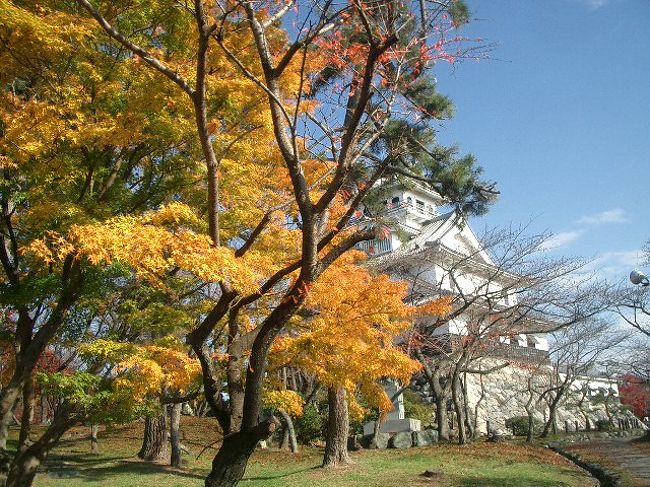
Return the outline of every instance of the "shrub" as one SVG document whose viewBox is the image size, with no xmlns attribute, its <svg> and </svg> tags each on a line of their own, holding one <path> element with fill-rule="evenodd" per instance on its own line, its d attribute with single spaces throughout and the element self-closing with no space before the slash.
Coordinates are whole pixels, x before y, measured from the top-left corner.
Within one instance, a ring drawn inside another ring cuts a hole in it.
<svg viewBox="0 0 650 487">
<path fill-rule="evenodd" d="M 515 436 L 526 436 L 528 433 L 528 416 L 515 416 L 505 420 L 505 424 L 506 428 Z M 533 418 L 533 432 L 539 431 L 544 427 L 543 422 L 536 418 Z"/>
<path fill-rule="evenodd" d="M 327 420 L 326 414 L 318 411 L 314 405 L 310 405 L 304 409 L 303 414 L 295 421 L 296 435 L 298 441 L 303 444 L 309 444 L 317 440 L 324 438 L 324 430 L 326 426 Z"/>
<path fill-rule="evenodd" d="M 361 417 L 350 417 L 349 430 L 350 434 L 363 434 L 363 425 L 371 421 L 376 421 L 379 415 L 378 409 L 374 408 L 368 408 L 363 406 L 366 413 Z"/>
<path fill-rule="evenodd" d="M 598 420 L 597 420 L 595 425 L 597 430 L 600 431 L 611 431 L 615 429 L 616 429 L 614 424 L 610 421 L 607 419 L 600 419 Z"/>
<path fill-rule="evenodd" d="M 404 392 L 404 405 L 405 417 L 420 420 L 422 428 L 430 427 L 434 423 L 435 407 L 433 406 L 423 402 L 420 395 L 412 391 L 408 390 Z"/>
</svg>

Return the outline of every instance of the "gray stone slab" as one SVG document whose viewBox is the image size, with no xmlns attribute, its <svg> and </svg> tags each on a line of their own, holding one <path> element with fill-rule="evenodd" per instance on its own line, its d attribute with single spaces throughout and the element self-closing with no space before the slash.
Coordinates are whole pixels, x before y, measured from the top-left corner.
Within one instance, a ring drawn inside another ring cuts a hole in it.
<svg viewBox="0 0 650 487">
<path fill-rule="evenodd" d="M 413 419 L 405 418 L 407 419 L 389 420 L 382 422 L 379 431 L 383 433 L 391 433 L 404 432 L 421 431 L 421 420 Z M 364 424 L 363 430 L 364 435 L 374 434 L 375 423 L 374 421 Z"/>
<path fill-rule="evenodd" d="M 424 430 L 422 431 L 417 431 L 412 433 L 413 446 L 428 446 L 438 441 L 438 435 L 437 431 L 433 430 Z"/>
<path fill-rule="evenodd" d="M 386 433 L 379 433 L 376 435 L 364 435 L 361 440 L 361 443 L 364 448 L 371 449 L 387 449 L 390 438 L 390 435 Z"/>
<path fill-rule="evenodd" d="M 413 442 L 412 433 L 404 431 L 405 432 L 399 432 L 392 436 L 389 442 L 389 447 L 399 449 L 409 448 L 413 446 Z"/>
</svg>

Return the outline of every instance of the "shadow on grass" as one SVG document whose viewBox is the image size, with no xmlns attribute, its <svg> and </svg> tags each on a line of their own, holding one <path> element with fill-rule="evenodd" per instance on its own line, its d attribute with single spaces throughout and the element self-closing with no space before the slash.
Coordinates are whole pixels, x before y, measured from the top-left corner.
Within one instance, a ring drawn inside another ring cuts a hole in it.
<svg viewBox="0 0 650 487">
<path fill-rule="evenodd" d="M 556 480 L 532 479 L 526 479 L 507 477 L 491 477 L 489 478 L 461 478 L 457 479 L 455 485 L 462 487 L 567 487 L 571 485 L 564 482 L 559 482 Z"/>
<path fill-rule="evenodd" d="M 317 470 L 321 468 L 320 466 L 314 466 L 312 467 L 308 467 L 296 470 L 275 475 L 258 476 L 250 477 L 244 477 L 243 481 L 262 480 L 271 480 L 290 477 L 305 472 Z"/>
<path fill-rule="evenodd" d="M 103 481 L 127 474 L 136 475 L 165 474 L 183 478 L 203 479 L 206 475 L 188 471 L 178 470 L 169 466 L 139 461 L 122 457 L 100 457 L 87 455 L 91 458 L 68 457 L 64 455 L 52 456 L 46 465 L 46 474 L 51 477 L 57 477 L 61 478 L 70 477 L 79 478 L 94 482 Z M 64 461 L 69 458 L 75 462 L 57 466 L 57 462 Z"/>
<path fill-rule="evenodd" d="M 74 453 L 57 453 L 53 454 L 50 454 L 46 463 L 47 467 L 52 466 L 56 466 L 57 463 L 62 462 L 66 462 L 66 466 L 71 468 L 76 467 L 89 467 L 96 465 L 103 464 L 126 459 L 123 455 L 115 456 L 101 456 L 88 453 L 84 454 Z"/>
</svg>

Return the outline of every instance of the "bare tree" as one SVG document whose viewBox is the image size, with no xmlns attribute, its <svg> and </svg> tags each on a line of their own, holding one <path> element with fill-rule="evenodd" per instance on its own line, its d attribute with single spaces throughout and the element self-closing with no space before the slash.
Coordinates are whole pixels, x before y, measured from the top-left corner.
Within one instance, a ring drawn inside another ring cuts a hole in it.
<svg viewBox="0 0 650 487">
<path fill-rule="evenodd" d="M 540 394 L 547 401 L 549 409 L 548 419 L 540 436 L 547 437 L 553 428 L 554 432 L 557 428 L 556 420 L 559 407 L 566 398 L 576 380 L 581 376 L 588 375 L 594 371 L 599 363 L 626 339 L 629 335 L 614 329 L 608 322 L 595 318 L 586 321 L 555 332 L 552 352 L 553 370 L 552 380 L 548 388 Z"/>
<path fill-rule="evenodd" d="M 605 309 L 604 286 L 577 275 L 586 263 L 576 259 L 548 257 L 544 250 L 544 243 L 549 236 L 545 234 L 526 236 L 524 227 L 490 231 L 462 251 L 446 248 L 444 237 L 424 244 L 424 248 L 401 252 L 377 259 L 377 266 L 383 271 L 411 283 L 410 301 L 417 303 L 444 297 L 451 301 L 451 312 L 444 316 L 432 316 L 418 321 L 408 339 L 410 348 L 424 366 L 424 372 L 437 406 L 440 438 L 448 438 L 444 416 L 448 399 L 453 402 L 460 443 L 465 442 L 472 427 L 464 399 L 463 378 L 466 373 L 488 374 L 518 362 L 533 363 L 548 360 L 547 352 L 533 347 L 519 347 L 509 342 L 578 326 Z M 484 359 L 492 359 L 489 366 L 476 367 L 476 363 Z M 454 223 L 459 229 L 465 224 L 458 214 Z"/>
<path fill-rule="evenodd" d="M 612 307 L 622 319 L 634 329 L 646 337 L 650 338 L 650 287 L 645 286 L 639 287 L 633 287 L 629 284 L 623 284 L 618 290 L 616 294 L 614 294 Z"/>
</svg>

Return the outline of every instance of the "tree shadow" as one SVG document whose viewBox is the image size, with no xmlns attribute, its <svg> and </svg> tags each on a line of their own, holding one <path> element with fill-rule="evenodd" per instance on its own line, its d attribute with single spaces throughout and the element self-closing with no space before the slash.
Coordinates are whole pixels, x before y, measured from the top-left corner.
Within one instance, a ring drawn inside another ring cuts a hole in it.
<svg viewBox="0 0 650 487">
<path fill-rule="evenodd" d="M 275 475 L 258 476 L 248 477 L 246 476 L 241 480 L 245 481 L 258 480 L 271 480 L 290 477 L 294 475 L 310 471 L 314 471 L 320 469 L 320 466 L 315 466 L 311 467 L 307 467 Z"/>
<path fill-rule="evenodd" d="M 507 477 L 502 477 L 478 478 L 474 477 L 472 478 L 461 478 L 455 479 L 454 485 L 458 485 L 461 487 L 568 487 L 572 484 L 570 484 L 556 480 L 550 480 L 534 478 L 526 479 Z"/>
<path fill-rule="evenodd" d="M 57 478 L 79 478 L 91 481 L 105 481 L 112 477 L 128 474 L 137 475 L 145 475 L 162 473 L 184 478 L 202 479 L 206 475 L 197 472 L 180 470 L 164 465 L 139 461 L 122 457 L 102 457 L 91 459 L 79 459 L 75 457 L 76 464 L 57 465 L 50 462 L 47 463 L 44 474 Z M 98 466 L 95 465 L 110 463 L 110 465 Z M 56 461 L 55 457 L 52 460 Z"/>
<path fill-rule="evenodd" d="M 89 453 L 84 454 L 74 453 L 55 453 L 49 455 L 48 459 L 45 464 L 46 467 L 56 466 L 57 462 L 67 462 L 67 467 L 73 467 L 77 466 L 82 467 L 89 467 L 96 465 L 108 463 L 120 460 L 126 460 L 127 457 L 122 455 L 118 456 L 102 456 Z"/>
</svg>

